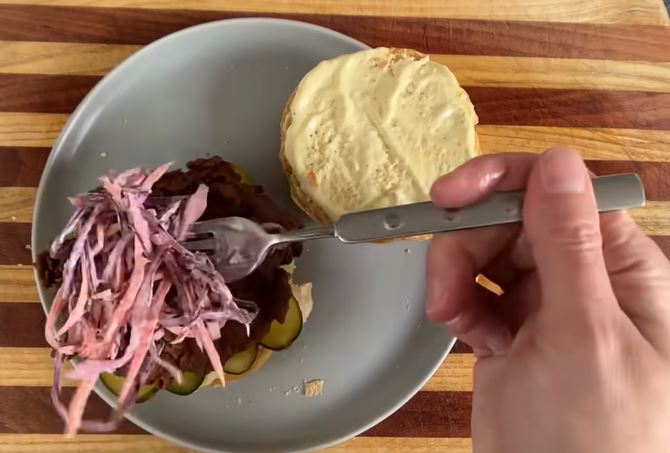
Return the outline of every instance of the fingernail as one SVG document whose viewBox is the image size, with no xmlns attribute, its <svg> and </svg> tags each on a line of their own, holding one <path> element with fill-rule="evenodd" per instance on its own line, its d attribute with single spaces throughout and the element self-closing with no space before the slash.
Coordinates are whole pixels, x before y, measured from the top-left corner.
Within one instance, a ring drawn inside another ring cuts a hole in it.
<svg viewBox="0 0 670 453">
<path fill-rule="evenodd" d="M 506 352 L 509 348 L 512 342 L 512 336 L 508 329 L 501 328 L 494 331 L 495 332 L 490 332 L 487 336 L 486 343 L 488 347 L 496 354 L 502 354 Z"/>
<path fill-rule="evenodd" d="M 585 189 L 586 179 L 586 168 L 581 158 L 572 150 L 562 148 L 558 148 L 546 152 L 540 159 L 539 166 L 541 184 L 547 193 L 558 194 L 572 194 L 583 193 Z"/>
</svg>

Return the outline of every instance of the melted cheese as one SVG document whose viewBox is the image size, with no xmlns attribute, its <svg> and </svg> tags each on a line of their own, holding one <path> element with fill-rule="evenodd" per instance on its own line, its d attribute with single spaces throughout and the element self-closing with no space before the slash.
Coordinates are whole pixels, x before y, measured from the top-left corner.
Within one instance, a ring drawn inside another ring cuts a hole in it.
<svg viewBox="0 0 670 453">
<path fill-rule="evenodd" d="M 474 127 L 477 117 L 467 95 L 447 67 L 418 54 L 379 48 L 346 55 L 321 63 L 304 77 L 296 91 L 290 108 L 291 124 L 286 132 L 284 146 L 285 156 L 300 184 L 300 189 L 334 220 L 346 213 L 422 201 L 427 201 L 431 184 L 441 175 L 447 173 L 474 156 L 476 139 Z"/>
</svg>

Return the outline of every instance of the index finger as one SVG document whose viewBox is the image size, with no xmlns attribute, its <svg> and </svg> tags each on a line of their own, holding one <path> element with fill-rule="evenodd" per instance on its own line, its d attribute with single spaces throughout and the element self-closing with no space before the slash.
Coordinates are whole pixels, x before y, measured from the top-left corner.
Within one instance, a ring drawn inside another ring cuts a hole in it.
<svg viewBox="0 0 670 453">
<path fill-rule="evenodd" d="M 445 208 L 461 208 L 477 202 L 493 192 L 513 190 L 524 188 L 531 170 L 538 157 L 536 154 L 524 153 L 503 153 L 482 156 L 472 159 L 452 172 L 439 178 L 433 185 L 430 192 L 431 200 L 438 206 Z"/>
</svg>

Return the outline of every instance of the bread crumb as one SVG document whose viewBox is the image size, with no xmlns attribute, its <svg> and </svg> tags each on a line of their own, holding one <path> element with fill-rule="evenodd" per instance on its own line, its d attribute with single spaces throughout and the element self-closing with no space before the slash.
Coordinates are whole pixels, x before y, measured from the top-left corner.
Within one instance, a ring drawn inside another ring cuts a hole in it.
<svg viewBox="0 0 670 453">
<path fill-rule="evenodd" d="M 404 250 L 405 254 L 412 254 L 412 250 L 408 248 L 407 248 Z"/>
<path fill-rule="evenodd" d="M 304 392 L 303 392 L 306 397 L 312 397 L 321 396 L 323 393 L 324 380 L 320 379 L 315 379 L 308 381 L 304 381 Z"/>
<path fill-rule="evenodd" d="M 16 218 L 18 217 L 13 215 L 10 217 L 12 221 L 17 221 L 18 219 Z"/>
<path fill-rule="evenodd" d="M 100 155 L 100 157 L 107 157 L 108 153 L 106 152 L 101 152 Z"/>
</svg>

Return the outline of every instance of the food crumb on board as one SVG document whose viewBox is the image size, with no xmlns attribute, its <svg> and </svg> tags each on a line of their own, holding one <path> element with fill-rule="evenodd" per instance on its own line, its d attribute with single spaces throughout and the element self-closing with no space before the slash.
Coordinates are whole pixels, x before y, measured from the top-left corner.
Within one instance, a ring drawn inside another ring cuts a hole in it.
<svg viewBox="0 0 670 453">
<path fill-rule="evenodd" d="M 18 220 L 17 216 L 13 215 L 10 217 L 12 221 L 16 221 Z"/>
<path fill-rule="evenodd" d="M 412 250 L 408 248 L 404 249 L 405 254 L 412 254 Z"/>
<path fill-rule="evenodd" d="M 276 386 L 274 385 L 269 388 L 269 392 L 273 392 L 276 388 Z"/>
<path fill-rule="evenodd" d="M 303 390 L 303 394 L 307 397 L 314 397 L 323 395 L 324 379 L 313 379 L 308 381 L 304 381 Z"/>
<path fill-rule="evenodd" d="M 100 155 L 100 157 L 107 157 L 108 153 L 106 152 L 101 152 Z"/>
</svg>

